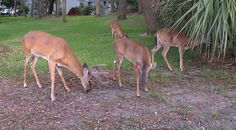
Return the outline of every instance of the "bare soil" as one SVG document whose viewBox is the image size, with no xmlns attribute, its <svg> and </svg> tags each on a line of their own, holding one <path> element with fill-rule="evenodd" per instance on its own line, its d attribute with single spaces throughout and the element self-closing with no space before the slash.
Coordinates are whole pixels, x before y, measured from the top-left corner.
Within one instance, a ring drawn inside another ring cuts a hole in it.
<svg viewBox="0 0 236 130">
<path fill-rule="evenodd" d="M 65 78 L 72 92 L 67 92 L 64 88 L 59 76 L 56 77 L 56 101 L 52 102 L 50 99 L 50 79 L 48 73 L 39 76 L 44 88 L 38 88 L 31 71 L 28 71 L 28 88 L 23 87 L 22 77 L 18 79 L 11 79 L 4 77 L 0 77 L 0 129 L 24 129 L 28 130 L 53 129 L 64 129 L 68 130 L 107 129 L 158 129 L 174 130 L 193 129 L 207 129 L 211 130 L 220 129 L 236 130 L 236 77 L 229 76 L 228 78 L 215 78 L 207 77 L 201 69 L 196 65 L 191 65 L 182 73 L 170 72 L 165 68 L 157 67 L 150 75 L 148 82 L 149 92 L 141 91 L 141 98 L 136 97 L 135 77 L 133 70 L 126 70 L 122 69 L 122 73 L 123 87 L 119 87 L 117 82 L 111 81 L 112 72 L 107 78 L 110 82 L 105 85 L 99 85 L 96 81 L 91 92 L 85 94 L 79 80 L 69 72 L 65 70 Z M 232 73 L 236 70 L 231 68 Z"/>
</svg>

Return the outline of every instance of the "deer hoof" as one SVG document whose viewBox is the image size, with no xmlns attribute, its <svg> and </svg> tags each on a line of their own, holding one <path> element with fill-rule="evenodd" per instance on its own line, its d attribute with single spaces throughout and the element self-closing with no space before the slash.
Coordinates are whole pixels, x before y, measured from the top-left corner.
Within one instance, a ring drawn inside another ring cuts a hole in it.
<svg viewBox="0 0 236 130">
<path fill-rule="evenodd" d="M 140 95 L 137 95 L 137 98 L 140 98 Z"/>
<path fill-rule="evenodd" d="M 146 88 L 143 90 L 146 92 L 148 92 L 148 89 Z"/>
<path fill-rule="evenodd" d="M 27 84 L 25 82 L 23 86 L 24 86 L 25 89 L 27 86 Z"/>
<path fill-rule="evenodd" d="M 51 97 L 51 101 L 55 101 L 55 97 Z"/>
<path fill-rule="evenodd" d="M 70 92 L 70 89 L 68 88 L 65 89 L 69 92 Z"/>
<path fill-rule="evenodd" d="M 37 83 L 38 87 L 41 88 L 42 88 L 42 85 L 39 83 Z"/>
</svg>

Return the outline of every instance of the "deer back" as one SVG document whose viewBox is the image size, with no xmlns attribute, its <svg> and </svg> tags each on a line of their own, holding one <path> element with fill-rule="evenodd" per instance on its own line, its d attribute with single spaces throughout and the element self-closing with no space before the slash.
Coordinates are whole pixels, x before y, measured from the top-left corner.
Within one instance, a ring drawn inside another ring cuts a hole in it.
<svg viewBox="0 0 236 130">
<path fill-rule="evenodd" d="M 56 37 L 52 35 L 45 32 L 37 31 L 33 31 L 28 33 L 23 37 L 22 42 L 23 49 L 25 54 L 27 55 L 31 54 L 36 56 L 41 57 L 49 61 L 49 60 L 53 60 L 55 61 L 60 65 L 67 68 L 71 71 L 77 75 L 78 75 L 82 76 L 83 68 L 83 67 L 77 59 L 68 45 L 66 41 L 62 38 Z"/>
<path fill-rule="evenodd" d="M 179 32 L 178 30 L 165 28 L 160 30 L 159 30 L 156 35 L 157 35 L 157 38 L 160 42 L 160 44 L 169 46 L 174 46 L 178 47 L 189 48 L 190 44 L 193 41 L 187 37 L 183 32 Z"/>
<path fill-rule="evenodd" d="M 114 44 L 117 55 L 120 55 L 126 58 L 130 61 L 136 64 L 143 66 L 149 66 L 150 64 L 151 59 L 150 58 L 150 54 L 147 48 L 141 44 L 136 41 L 129 39 L 119 39 L 114 42 Z"/>
</svg>

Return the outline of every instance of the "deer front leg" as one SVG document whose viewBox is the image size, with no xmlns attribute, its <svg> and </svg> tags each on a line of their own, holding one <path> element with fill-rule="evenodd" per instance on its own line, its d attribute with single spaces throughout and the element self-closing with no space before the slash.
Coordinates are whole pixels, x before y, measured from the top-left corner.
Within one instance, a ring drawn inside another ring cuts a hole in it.
<svg viewBox="0 0 236 130">
<path fill-rule="evenodd" d="M 29 60 L 31 56 L 29 55 L 28 57 L 27 55 L 24 61 L 24 85 L 22 86 L 27 87 L 26 79 L 27 75 L 27 67 Z"/>
<path fill-rule="evenodd" d="M 140 97 L 140 89 L 139 85 L 140 79 L 140 73 L 138 67 L 138 65 L 136 64 L 134 64 L 134 69 L 136 77 L 136 96 L 139 97 Z"/>
<path fill-rule="evenodd" d="M 121 77 L 120 70 L 121 64 L 123 60 L 123 58 L 121 58 L 117 61 L 118 63 L 118 74 L 119 82 L 119 86 L 122 87 Z"/>
<path fill-rule="evenodd" d="M 117 60 L 114 60 L 114 64 L 113 75 L 113 79 L 115 82 L 116 78 L 116 72 Z"/>
<path fill-rule="evenodd" d="M 63 75 L 62 70 L 61 68 L 56 66 L 57 72 L 58 70 L 59 75 L 61 78 L 64 86 L 67 91 L 70 92 L 70 90 L 68 86 L 67 87 L 66 82 Z"/>
<path fill-rule="evenodd" d="M 55 70 L 56 62 L 52 60 L 50 60 L 49 63 L 49 67 L 51 82 L 51 100 L 54 101 L 55 101 L 55 88 L 54 84 L 55 80 Z"/>
<path fill-rule="evenodd" d="M 35 68 L 36 62 L 37 64 L 38 57 L 34 56 L 33 57 L 31 64 L 31 68 L 33 73 L 36 80 L 36 82 L 39 88 L 42 88 L 42 86 L 37 75 Z"/>
<path fill-rule="evenodd" d="M 180 62 L 180 70 L 183 71 L 184 69 L 183 60 L 184 48 L 183 50 L 180 46 L 179 50 Z"/>
<path fill-rule="evenodd" d="M 163 57 L 167 65 L 170 70 L 171 72 L 172 70 L 172 69 L 168 60 L 166 56 L 170 47 L 168 46 L 164 46 L 163 49 L 164 47 L 162 54 Z"/>
</svg>

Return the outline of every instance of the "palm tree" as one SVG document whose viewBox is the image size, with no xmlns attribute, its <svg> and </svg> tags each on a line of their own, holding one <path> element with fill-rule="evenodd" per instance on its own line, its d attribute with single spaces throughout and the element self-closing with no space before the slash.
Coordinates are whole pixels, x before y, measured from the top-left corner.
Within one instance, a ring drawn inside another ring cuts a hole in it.
<svg viewBox="0 0 236 130">
<path fill-rule="evenodd" d="M 196 38 L 201 41 L 207 41 L 206 44 L 201 44 L 200 48 L 200 52 L 204 52 L 211 61 L 218 57 L 218 59 L 224 59 L 227 51 L 233 48 L 233 42 L 235 45 L 236 27 L 236 1 L 234 0 L 176 0 L 162 0 L 161 5 L 161 15 L 167 26 L 175 28 L 175 27 L 179 28 L 187 33 L 191 37 Z"/>
</svg>

